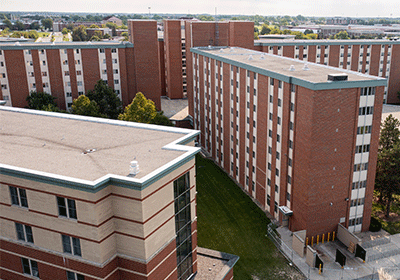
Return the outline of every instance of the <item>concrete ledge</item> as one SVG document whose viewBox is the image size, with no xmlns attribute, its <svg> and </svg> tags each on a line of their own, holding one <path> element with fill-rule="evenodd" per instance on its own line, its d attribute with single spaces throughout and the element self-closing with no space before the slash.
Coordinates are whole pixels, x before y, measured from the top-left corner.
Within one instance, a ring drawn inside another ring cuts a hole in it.
<svg viewBox="0 0 400 280">
<path fill-rule="evenodd" d="M 193 280 L 209 280 L 213 279 L 218 280 L 223 280 L 233 268 L 233 267 L 239 259 L 239 257 L 235 255 L 230 254 L 209 249 L 203 248 L 198 247 L 197 252 L 197 261 L 198 269 L 197 273 L 193 278 Z"/>
</svg>

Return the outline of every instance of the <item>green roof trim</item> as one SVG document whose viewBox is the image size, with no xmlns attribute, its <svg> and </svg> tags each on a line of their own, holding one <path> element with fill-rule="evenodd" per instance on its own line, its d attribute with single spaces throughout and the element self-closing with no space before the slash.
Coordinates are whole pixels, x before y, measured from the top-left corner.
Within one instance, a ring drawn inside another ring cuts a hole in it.
<svg viewBox="0 0 400 280">
<path fill-rule="evenodd" d="M 54 43 L 56 44 L 48 43 L 49 44 L 41 43 L 18 43 L 20 44 L 12 43 L 8 43 L 0 44 L 0 50 L 25 50 L 58 49 L 58 50 L 63 49 L 98 49 L 127 48 L 133 48 L 133 44 L 129 42 L 117 43 L 112 42 L 108 43 L 104 42 L 105 43 L 92 43 L 90 44 L 82 42 L 77 43 L 73 42 L 68 43 L 64 42 L 62 43 Z"/>
<path fill-rule="evenodd" d="M 261 38 L 260 41 L 256 40 L 254 42 L 254 46 L 307 46 L 330 45 L 395 45 L 400 44 L 400 41 L 380 40 L 280 40 L 268 39 L 271 41 L 264 41 L 263 42 Z"/>
<path fill-rule="evenodd" d="M 193 53 L 201 55 L 213 59 L 257 73 L 291 84 L 299 85 L 299 86 L 313 90 L 325 90 L 332 89 L 349 88 L 370 87 L 383 86 L 387 86 L 387 79 L 382 78 L 378 77 L 372 76 L 376 80 L 349 81 L 337 81 L 333 82 L 329 81 L 322 83 L 315 83 L 300 79 L 295 77 L 289 76 L 251 65 L 224 57 L 212 54 L 204 51 L 199 48 L 192 48 L 189 50 Z M 345 73 L 348 72 L 353 72 L 345 69 L 341 69 L 339 70 Z M 329 67 L 331 66 L 326 66 L 317 64 L 322 67 Z M 291 58 L 282 57 L 282 59 L 289 59 Z M 310 64 L 314 64 L 316 63 L 306 62 Z M 335 68 L 336 72 L 339 68 Z"/>
</svg>

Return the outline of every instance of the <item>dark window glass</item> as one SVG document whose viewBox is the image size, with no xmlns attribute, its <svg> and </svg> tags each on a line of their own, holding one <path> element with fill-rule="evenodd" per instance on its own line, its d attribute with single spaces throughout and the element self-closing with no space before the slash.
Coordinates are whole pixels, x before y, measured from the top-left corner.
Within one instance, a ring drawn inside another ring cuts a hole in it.
<svg viewBox="0 0 400 280">
<path fill-rule="evenodd" d="M 26 226 L 25 224 L 26 240 L 27 242 L 34 243 L 33 238 L 32 230 L 31 226 Z"/>
<path fill-rule="evenodd" d="M 9 186 L 9 188 L 11 196 L 11 203 L 14 205 L 19 205 L 19 201 L 18 197 L 17 190 L 15 187 Z"/>
<path fill-rule="evenodd" d="M 57 197 L 58 208 L 59 212 L 59 216 L 63 216 L 67 217 L 67 210 L 65 202 L 65 198 L 59 197 Z"/>
<path fill-rule="evenodd" d="M 21 204 L 22 207 L 28 207 L 28 203 L 26 194 L 26 190 L 24 189 L 19 188 L 19 192 Z"/>
<path fill-rule="evenodd" d="M 31 275 L 30 264 L 29 265 L 29 260 L 25 258 L 22 258 L 22 261 L 23 271 L 26 275 L 27 274 Z"/>
<path fill-rule="evenodd" d="M 72 254 L 72 250 L 71 245 L 70 237 L 65 235 L 62 235 L 62 237 L 63 249 L 64 253 L 68 253 Z"/>
<path fill-rule="evenodd" d="M 18 240 L 22 240 L 25 241 L 25 236 L 23 228 L 23 225 L 18 223 L 15 223 L 16 227 L 17 235 Z"/>
</svg>

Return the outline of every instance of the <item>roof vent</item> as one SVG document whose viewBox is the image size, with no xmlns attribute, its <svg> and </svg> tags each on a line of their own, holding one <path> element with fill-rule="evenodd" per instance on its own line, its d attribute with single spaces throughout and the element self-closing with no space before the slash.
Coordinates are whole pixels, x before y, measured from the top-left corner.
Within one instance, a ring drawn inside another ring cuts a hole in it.
<svg viewBox="0 0 400 280">
<path fill-rule="evenodd" d="M 294 65 L 291 65 L 289 69 L 289 71 L 295 71 L 295 69 Z"/>
<path fill-rule="evenodd" d="M 265 55 L 263 54 L 261 54 L 260 59 L 265 59 Z"/>
<path fill-rule="evenodd" d="M 134 176 L 139 173 L 139 166 L 138 161 L 134 160 L 130 162 L 130 171 L 129 175 Z"/>
<path fill-rule="evenodd" d="M 208 45 L 208 49 L 212 49 L 212 46 L 210 45 Z"/>
<path fill-rule="evenodd" d="M 253 60 L 253 56 L 251 55 L 249 55 L 248 60 Z"/>
<path fill-rule="evenodd" d="M 96 151 L 96 149 L 92 148 L 90 149 L 85 149 L 87 150 L 83 151 L 83 155 L 84 154 L 92 153 Z"/>
<path fill-rule="evenodd" d="M 230 47 L 230 52 L 234 52 L 234 48 L 232 47 Z"/>
<path fill-rule="evenodd" d="M 304 64 L 304 68 L 303 66 L 302 70 L 306 71 L 310 70 L 308 66 L 308 64 Z"/>
<path fill-rule="evenodd" d="M 328 74 L 328 81 L 347 81 L 348 79 L 348 75 L 344 73 L 340 73 L 338 74 Z"/>
<path fill-rule="evenodd" d="M 224 52 L 224 49 L 222 48 L 218 51 L 220 52 Z"/>
<path fill-rule="evenodd" d="M 16 46 L 20 46 L 20 42 L 16 42 L 15 45 Z"/>
</svg>

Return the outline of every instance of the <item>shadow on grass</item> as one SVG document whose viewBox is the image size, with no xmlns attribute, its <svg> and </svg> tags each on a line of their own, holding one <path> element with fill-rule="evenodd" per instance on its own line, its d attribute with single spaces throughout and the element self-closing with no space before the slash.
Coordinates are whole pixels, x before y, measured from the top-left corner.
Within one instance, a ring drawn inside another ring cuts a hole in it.
<svg viewBox="0 0 400 280">
<path fill-rule="evenodd" d="M 287 264 L 286 260 L 278 251 L 271 241 L 266 237 L 267 225 L 270 221 L 262 210 L 231 180 L 227 174 L 211 161 L 197 155 L 196 159 L 197 203 L 198 229 L 198 246 L 221 251 L 237 255 L 240 259 L 234 268 L 234 279 L 304 279 L 301 275 Z"/>
</svg>

